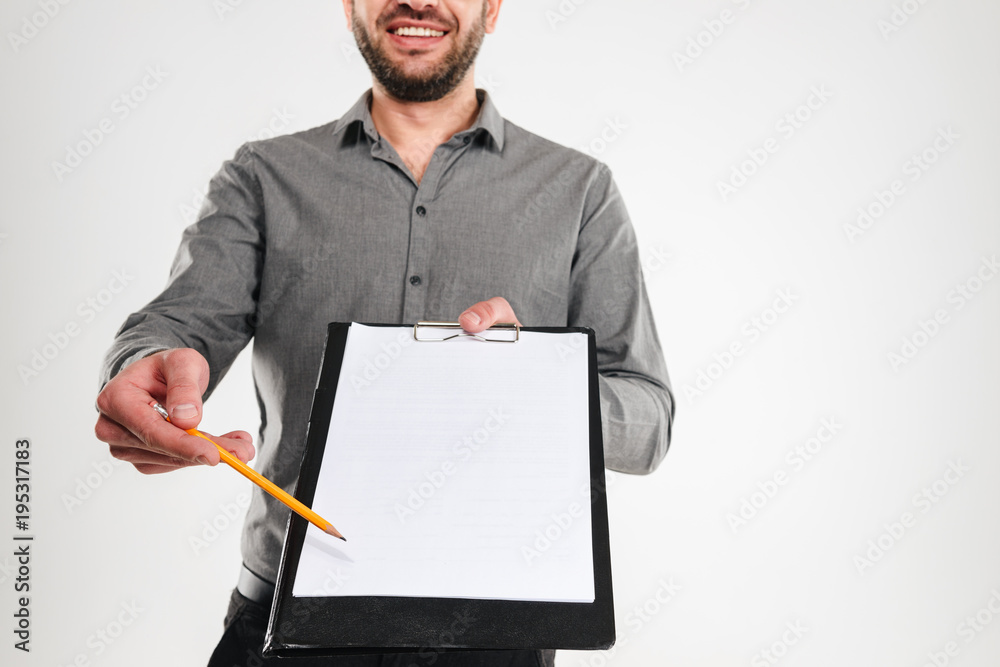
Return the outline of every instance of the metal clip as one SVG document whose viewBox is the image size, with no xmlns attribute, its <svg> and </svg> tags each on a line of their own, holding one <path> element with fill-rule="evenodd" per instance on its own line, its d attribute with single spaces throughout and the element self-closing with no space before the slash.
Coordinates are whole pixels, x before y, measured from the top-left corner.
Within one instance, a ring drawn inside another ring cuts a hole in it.
<svg viewBox="0 0 1000 667">
<path fill-rule="evenodd" d="M 456 322 L 442 322 L 420 321 L 413 326 L 413 336 L 415 341 L 422 342 L 444 342 L 461 337 L 473 338 L 482 342 L 515 343 L 519 341 L 520 326 L 516 323 L 496 323 L 486 331 L 513 331 L 513 338 L 488 338 L 482 335 L 465 332 L 460 324 Z M 420 329 L 432 329 L 458 330 L 460 333 L 455 333 L 442 338 L 421 338 L 419 334 Z"/>
</svg>

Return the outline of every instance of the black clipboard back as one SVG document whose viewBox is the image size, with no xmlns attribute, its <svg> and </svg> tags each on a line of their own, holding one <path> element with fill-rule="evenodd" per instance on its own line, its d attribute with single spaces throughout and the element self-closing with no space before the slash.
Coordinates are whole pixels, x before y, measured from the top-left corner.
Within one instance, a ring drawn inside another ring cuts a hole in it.
<svg viewBox="0 0 1000 667">
<path fill-rule="evenodd" d="M 344 654 L 468 650 L 540 649 L 600 650 L 614 645 L 615 633 L 602 429 L 594 331 L 583 327 L 521 327 L 519 331 L 546 333 L 582 333 L 587 335 L 589 373 L 590 488 L 595 602 L 575 603 L 480 599 L 370 596 L 294 597 L 291 593 L 309 522 L 294 513 L 289 518 L 264 648 L 264 657 L 297 657 Z M 328 327 L 327 342 L 311 411 L 306 447 L 294 496 L 307 505 L 312 505 L 325 447 L 350 323 L 331 323 Z M 367 326 L 416 326 L 376 324 Z"/>
</svg>

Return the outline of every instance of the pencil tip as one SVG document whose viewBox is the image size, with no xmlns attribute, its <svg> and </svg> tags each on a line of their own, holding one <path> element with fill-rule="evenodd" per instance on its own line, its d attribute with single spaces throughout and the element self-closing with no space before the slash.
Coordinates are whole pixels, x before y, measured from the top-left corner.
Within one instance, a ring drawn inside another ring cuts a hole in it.
<svg viewBox="0 0 1000 667">
<path fill-rule="evenodd" d="M 324 532 L 330 535 L 338 538 L 346 542 L 346 538 L 337 531 L 332 525 L 328 525 Z"/>
</svg>

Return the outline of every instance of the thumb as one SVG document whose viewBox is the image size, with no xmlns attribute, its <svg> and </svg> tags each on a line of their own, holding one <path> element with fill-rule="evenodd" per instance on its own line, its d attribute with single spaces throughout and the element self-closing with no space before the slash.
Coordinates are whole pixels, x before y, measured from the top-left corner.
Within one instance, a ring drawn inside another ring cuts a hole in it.
<svg viewBox="0 0 1000 667">
<path fill-rule="evenodd" d="M 183 348 L 166 351 L 161 359 L 161 369 L 167 388 L 165 407 L 173 424 L 182 429 L 196 428 L 202 418 L 202 396 L 207 388 L 209 379 L 209 365 L 202 355 L 193 349 Z"/>
<path fill-rule="evenodd" d="M 465 310 L 459 317 L 459 322 L 465 330 L 471 333 L 479 333 L 499 322 L 520 324 L 509 302 L 502 297 L 497 296 L 477 303 Z"/>
</svg>

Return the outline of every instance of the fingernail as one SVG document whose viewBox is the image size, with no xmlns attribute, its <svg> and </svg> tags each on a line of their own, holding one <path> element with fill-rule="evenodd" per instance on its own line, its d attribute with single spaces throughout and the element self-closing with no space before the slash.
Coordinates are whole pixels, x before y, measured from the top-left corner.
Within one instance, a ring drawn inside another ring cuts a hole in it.
<svg viewBox="0 0 1000 667">
<path fill-rule="evenodd" d="M 480 316 L 474 312 L 463 313 L 463 316 L 467 316 L 468 321 L 472 326 L 478 325 L 481 321 Z"/>
<path fill-rule="evenodd" d="M 188 419 L 197 416 L 197 408 L 192 404 L 182 404 L 174 407 L 172 418 Z"/>
<path fill-rule="evenodd" d="M 206 466 L 210 465 L 210 464 L 207 458 L 200 455 L 196 457 L 196 461 L 202 465 L 206 465 Z"/>
</svg>

